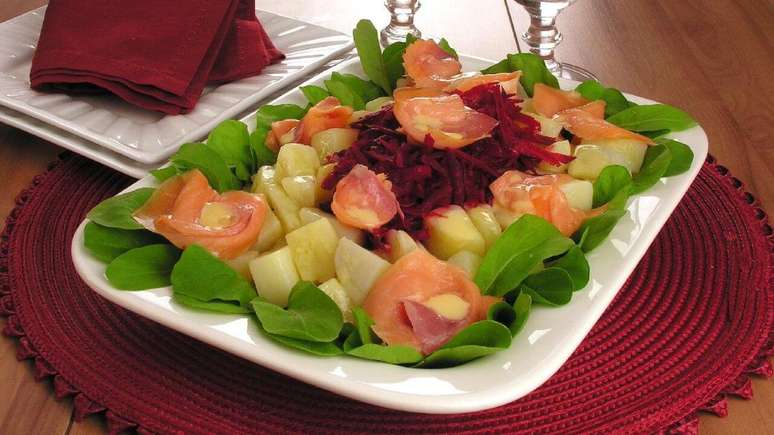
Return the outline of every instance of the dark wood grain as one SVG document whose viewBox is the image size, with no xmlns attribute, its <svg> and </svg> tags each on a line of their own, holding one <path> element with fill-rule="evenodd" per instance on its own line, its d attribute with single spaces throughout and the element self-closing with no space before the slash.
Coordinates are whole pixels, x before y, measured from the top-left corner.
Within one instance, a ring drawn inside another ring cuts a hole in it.
<svg viewBox="0 0 774 435">
<path fill-rule="evenodd" d="M 774 9 L 771 0 L 736 0 L 716 1 L 588 0 L 578 2 L 560 17 L 559 24 L 566 37 L 558 52 L 563 60 L 583 66 L 593 71 L 605 82 L 629 92 L 676 105 L 692 113 L 704 127 L 710 139 L 710 151 L 755 193 L 767 210 L 774 212 L 774 83 L 770 77 L 774 64 Z M 35 381 L 29 362 L 16 362 L 14 341 L 3 337 L 0 341 L 0 434 L 58 433 L 89 434 L 106 432 L 104 421 L 99 417 L 91 417 L 82 422 L 72 422 L 72 407 L 69 400 L 55 401 L 49 383 Z M 450 2 L 443 0 L 425 0 L 417 20 L 418 24 L 434 35 L 447 34 L 458 51 L 488 57 L 498 57 L 514 48 L 502 0 L 471 0 Z M 14 204 L 14 197 L 61 151 L 58 147 L 0 123 L 0 219 L 4 220 Z M 731 399 L 728 418 L 701 417 L 701 434 L 774 434 L 774 382 L 757 379 L 752 382 L 756 398 L 750 401 Z M 380 2 L 316 1 L 291 0 L 283 2 L 257 1 L 259 7 L 345 31 L 351 28 L 356 19 L 365 16 L 384 22 L 385 14 Z M 43 4 L 44 0 L 1 0 L 0 22 Z M 526 15 L 515 2 L 511 4 L 519 31 L 524 31 Z"/>
</svg>

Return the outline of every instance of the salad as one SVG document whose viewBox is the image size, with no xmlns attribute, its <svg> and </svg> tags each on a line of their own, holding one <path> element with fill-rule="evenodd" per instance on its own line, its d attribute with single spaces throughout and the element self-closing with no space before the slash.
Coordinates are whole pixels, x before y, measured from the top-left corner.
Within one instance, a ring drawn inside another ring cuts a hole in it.
<svg viewBox="0 0 774 435">
<path fill-rule="evenodd" d="M 664 135 L 696 125 L 691 116 L 667 104 L 636 105 L 617 90 L 591 80 L 564 91 L 537 55 L 516 53 L 480 72 L 463 72 L 456 52 L 447 41 L 408 39 L 381 49 L 374 25 L 363 19 L 352 32 L 365 77 L 334 72 L 323 86 L 300 86 L 308 105 L 266 105 L 258 109 L 255 130 L 233 119 L 216 126 L 205 142 L 184 144 L 165 167 L 152 172 L 158 186 L 137 189 L 105 200 L 89 212 L 83 243 L 93 256 L 107 264 L 104 274 L 114 288 L 131 291 L 171 286 L 175 302 L 193 309 L 252 316 L 266 336 L 284 345 L 320 356 L 341 355 L 422 368 L 451 367 L 508 348 L 527 321 L 532 305 L 562 306 L 588 284 L 590 271 L 585 255 L 601 243 L 624 215 L 627 199 L 652 187 L 662 178 L 686 172 L 694 156 L 689 147 Z"/>
</svg>

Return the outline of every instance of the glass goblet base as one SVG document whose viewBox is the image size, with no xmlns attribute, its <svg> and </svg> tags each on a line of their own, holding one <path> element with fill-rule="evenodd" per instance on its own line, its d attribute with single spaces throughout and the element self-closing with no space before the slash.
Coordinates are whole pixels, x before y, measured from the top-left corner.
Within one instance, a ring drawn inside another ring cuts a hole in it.
<svg viewBox="0 0 774 435">
<path fill-rule="evenodd" d="M 421 38 L 421 33 L 415 26 L 401 26 L 389 25 L 380 31 L 380 40 L 383 46 L 387 46 L 395 42 L 402 42 L 406 40 L 406 36 L 410 34 L 417 38 Z"/>
<path fill-rule="evenodd" d="M 592 80 L 599 81 L 595 75 L 589 71 L 581 67 L 574 65 L 566 63 L 559 63 L 559 70 L 557 75 L 563 78 L 577 81 L 581 81 Z"/>
</svg>

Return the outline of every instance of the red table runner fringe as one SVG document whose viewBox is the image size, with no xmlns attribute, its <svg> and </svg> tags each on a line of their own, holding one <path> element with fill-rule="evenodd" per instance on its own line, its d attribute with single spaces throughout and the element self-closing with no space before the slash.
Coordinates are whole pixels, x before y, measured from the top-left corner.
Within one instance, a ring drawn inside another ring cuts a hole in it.
<svg viewBox="0 0 774 435">
<path fill-rule="evenodd" d="M 57 371 L 34 347 L 26 337 L 23 328 L 15 315 L 14 302 L 11 294 L 8 270 L 9 247 L 8 242 L 18 216 L 31 194 L 48 172 L 62 160 L 50 164 L 46 172 L 35 177 L 30 186 L 17 196 L 16 206 L 8 216 L 0 240 L 0 315 L 6 317 L 6 324 L 2 331 L 6 336 L 17 338 L 17 360 L 33 359 L 36 380 L 53 377 L 54 393 L 56 398 L 60 399 L 74 395 L 73 403 L 75 420 L 80 421 L 93 414 L 104 413 L 109 433 L 115 434 L 129 430 L 135 430 L 141 434 L 150 432 L 139 425 L 115 413 L 101 404 L 89 398 L 60 375 Z M 707 412 L 724 418 L 728 413 L 727 396 L 734 396 L 750 400 L 753 396 L 751 376 L 770 377 L 774 374 L 774 369 L 767 358 L 774 355 L 774 302 L 769 309 L 770 329 L 769 338 L 747 367 L 742 372 L 735 381 L 729 384 L 707 403 L 658 433 L 665 434 L 698 434 L 699 421 L 698 412 Z M 755 197 L 744 189 L 743 183 L 729 173 L 728 169 L 715 163 L 715 158 L 709 155 L 705 164 L 725 177 L 753 209 L 762 231 L 769 243 L 772 259 L 769 277 L 769 288 L 770 298 L 774 301 L 774 235 L 766 213 L 760 206 Z"/>
</svg>

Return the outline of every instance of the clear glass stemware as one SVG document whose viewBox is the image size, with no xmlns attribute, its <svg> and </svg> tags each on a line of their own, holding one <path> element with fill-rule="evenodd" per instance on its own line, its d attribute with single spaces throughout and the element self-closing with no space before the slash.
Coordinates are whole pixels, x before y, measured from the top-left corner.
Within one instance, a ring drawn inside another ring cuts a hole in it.
<svg viewBox="0 0 774 435">
<path fill-rule="evenodd" d="M 413 24 L 415 12 L 420 8 L 420 0 L 385 0 L 384 4 L 391 14 L 391 22 L 380 32 L 382 45 L 386 46 L 394 42 L 405 41 L 406 35 L 411 34 L 417 38 L 421 37 L 421 33 Z"/>
<path fill-rule="evenodd" d="M 562 40 L 562 35 L 556 27 L 556 19 L 560 12 L 572 4 L 576 0 L 514 0 L 525 8 L 530 16 L 530 25 L 527 31 L 521 37 L 529 47 L 530 51 L 543 58 L 550 71 L 557 76 L 580 81 L 592 79 L 597 80 L 593 74 L 585 69 L 578 66 L 557 61 L 555 54 L 555 48 Z"/>
</svg>

